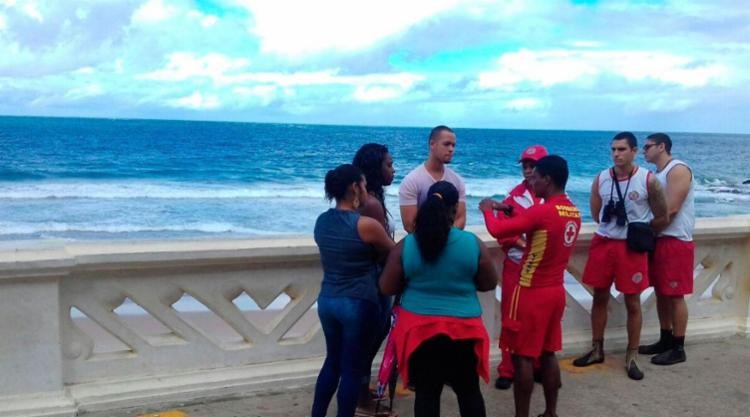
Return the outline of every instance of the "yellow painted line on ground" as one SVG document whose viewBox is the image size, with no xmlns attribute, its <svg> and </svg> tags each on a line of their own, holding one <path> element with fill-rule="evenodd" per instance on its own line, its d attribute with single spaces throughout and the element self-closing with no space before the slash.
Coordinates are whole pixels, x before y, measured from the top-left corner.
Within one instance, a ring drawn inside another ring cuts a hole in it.
<svg viewBox="0 0 750 417">
<path fill-rule="evenodd" d="M 138 417 L 188 417 L 188 414 L 182 411 L 178 410 L 167 410 L 167 411 L 145 414 L 137 416 Z"/>
<path fill-rule="evenodd" d="M 616 363 L 613 361 L 605 360 L 605 362 L 600 364 L 595 364 L 585 367 L 576 367 L 572 364 L 573 358 L 568 358 L 559 360 L 559 365 L 561 370 L 573 374 L 578 374 L 594 372 L 601 371 L 609 371 L 617 367 Z"/>
</svg>

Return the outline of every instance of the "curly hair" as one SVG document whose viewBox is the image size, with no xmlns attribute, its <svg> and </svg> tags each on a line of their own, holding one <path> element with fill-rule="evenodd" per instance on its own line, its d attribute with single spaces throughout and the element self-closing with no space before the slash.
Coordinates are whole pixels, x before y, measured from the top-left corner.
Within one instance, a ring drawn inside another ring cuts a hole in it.
<svg viewBox="0 0 750 417">
<path fill-rule="evenodd" d="M 361 181 L 363 175 L 360 169 L 350 164 L 343 164 L 333 169 L 328 171 L 325 177 L 325 189 L 326 197 L 329 201 L 334 200 L 338 201 L 342 199 L 346 196 L 347 190 L 350 185 Z"/>
<path fill-rule="evenodd" d="M 385 182 L 383 175 L 383 163 L 389 151 L 386 145 L 371 143 L 367 143 L 359 148 L 354 157 L 352 164 L 360 169 L 363 173 L 367 181 L 367 191 L 375 196 L 381 204 L 386 215 L 386 222 L 388 222 L 388 211 L 385 204 L 384 188 Z"/>
</svg>

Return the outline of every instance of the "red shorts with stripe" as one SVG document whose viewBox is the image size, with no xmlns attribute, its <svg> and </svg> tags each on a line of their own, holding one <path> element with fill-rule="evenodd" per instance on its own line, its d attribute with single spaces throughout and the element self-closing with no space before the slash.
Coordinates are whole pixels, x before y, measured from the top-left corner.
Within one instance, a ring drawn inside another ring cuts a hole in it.
<svg viewBox="0 0 750 417">
<path fill-rule="evenodd" d="M 650 260 L 649 267 L 650 280 L 656 292 L 663 295 L 672 296 L 681 296 L 693 293 L 694 271 L 694 252 L 695 246 L 692 241 L 685 241 L 672 237 L 659 237 L 656 241 L 655 251 Z"/>
<path fill-rule="evenodd" d="M 625 294 L 639 294 L 649 286 L 648 267 L 648 253 L 635 252 L 629 249 L 625 240 L 612 239 L 595 234 L 592 240 L 582 280 L 584 284 L 597 288 L 609 288 L 614 283 L 617 290 Z"/>
<path fill-rule="evenodd" d="M 562 322 L 566 299 L 564 287 L 559 285 L 544 287 L 522 287 L 518 285 L 514 290 L 511 300 L 511 306 L 508 318 L 503 318 L 501 343 L 503 348 L 507 349 L 515 355 L 537 358 L 544 352 L 554 352 L 562 350 Z"/>
</svg>

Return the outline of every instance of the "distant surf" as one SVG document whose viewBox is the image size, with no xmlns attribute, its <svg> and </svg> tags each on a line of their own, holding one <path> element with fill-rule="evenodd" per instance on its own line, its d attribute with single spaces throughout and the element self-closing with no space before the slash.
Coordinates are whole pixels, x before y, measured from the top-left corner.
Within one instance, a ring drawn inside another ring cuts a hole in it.
<svg viewBox="0 0 750 417">
<path fill-rule="evenodd" d="M 423 161 L 427 153 L 426 136 L 430 128 L 406 128 L 160 121 L 0 117 L 0 222 L 0 240 L 43 239 L 95 240 L 242 237 L 299 234 L 310 234 L 317 215 L 329 206 L 322 189 L 325 172 L 341 163 L 349 162 L 359 146 L 368 142 L 386 143 L 393 155 L 397 172 L 394 184 L 386 189 L 386 202 L 395 225 L 400 226 L 397 191 L 403 176 Z M 539 142 L 568 160 L 571 172 L 567 191 L 589 222 L 588 195 L 595 174 L 610 165 L 608 144 L 613 132 L 544 131 L 484 129 L 457 129 L 458 146 L 452 167 L 466 179 L 468 225 L 482 225 L 482 219 L 475 207 L 481 198 L 488 196 L 500 197 L 521 180 L 517 159 L 522 148 Z M 699 216 L 719 216 L 750 213 L 750 186 L 746 171 L 746 155 L 750 155 L 750 135 L 674 133 L 675 155 L 691 164 L 696 180 L 696 209 Z M 712 151 L 718 148 L 734 150 L 718 159 Z M 639 156 L 639 165 L 649 167 Z"/>
</svg>

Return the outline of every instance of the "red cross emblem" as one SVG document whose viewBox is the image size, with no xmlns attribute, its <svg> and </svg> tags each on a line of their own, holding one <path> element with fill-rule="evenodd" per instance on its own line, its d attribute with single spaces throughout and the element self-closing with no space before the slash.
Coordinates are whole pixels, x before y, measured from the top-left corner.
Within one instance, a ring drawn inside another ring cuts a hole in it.
<svg viewBox="0 0 750 417">
<path fill-rule="evenodd" d="M 569 221 L 566 225 L 563 237 L 564 243 L 566 247 L 572 246 L 576 239 L 578 231 L 576 223 L 573 221 Z"/>
</svg>

